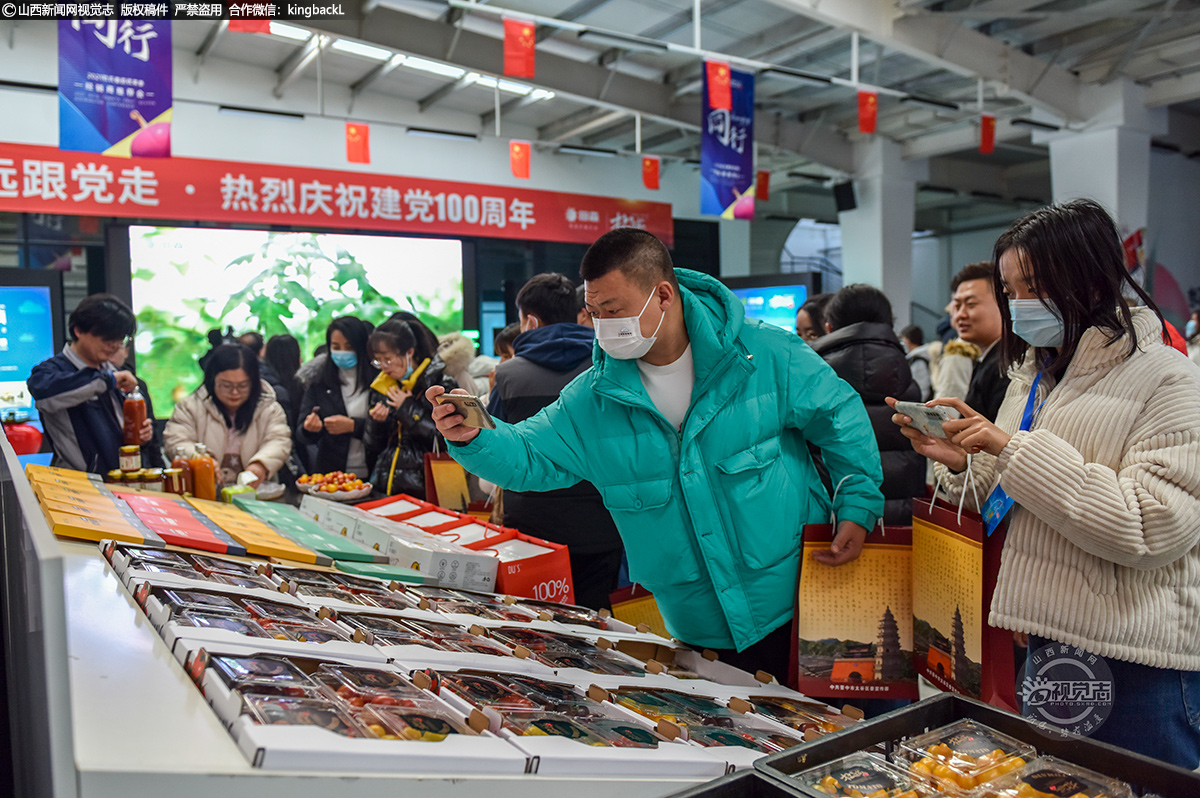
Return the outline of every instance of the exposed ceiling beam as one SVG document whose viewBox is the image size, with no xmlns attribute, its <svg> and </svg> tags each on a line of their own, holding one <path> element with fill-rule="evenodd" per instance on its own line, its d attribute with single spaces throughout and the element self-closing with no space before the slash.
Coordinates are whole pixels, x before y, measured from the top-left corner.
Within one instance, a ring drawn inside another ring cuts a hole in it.
<svg viewBox="0 0 1200 798">
<path fill-rule="evenodd" d="M 674 102 L 672 86 L 591 64 L 587 64 L 544 50 L 538 52 L 537 80 L 528 82 L 574 101 L 611 112 L 640 113 L 644 120 L 695 130 L 699 128 L 699 97 Z M 503 73 L 503 44 L 500 39 L 473 31 L 468 27 L 458 29 L 434 19 L 427 19 L 382 3 L 369 7 L 363 21 L 313 20 L 313 27 L 335 36 L 351 36 L 365 42 L 440 61 L 457 30 L 459 38 L 454 61 L 460 68 L 496 76 Z M 838 132 L 788 119 L 780 120 L 773 116 L 757 125 L 759 140 L 800 154 L 843 171 L 850 171 L 853 162 L 850 143 Z M 484 115 L 485 128 L 491 115 Z"/>
<path fill-rule="evenodd" d="M 203 63 L 220 39 L 228 27 L 228 20 L 221 20 L 215 24 L 206 35 L 196 53 L 198 60 L 197 66 Z"/>
<path fill-rule="evenodd" d="M 378 64 L 350 87 L 352 96 L 356 96 L 378 80 L 388 75 L 401 65 L 404 59 L 403 55 L 397 54 L 387 60 Z"/>
<path fill-rule="evenodd" d="M 941 132 L 921 135 L 904 143 L 904 159 L 927 158 L 971 149 L 979 145 L 979 132 L 978 125 L 972 122 L 964 122 Z M 1012 126 L 1008 119 L 997 119 L 995 135 L 996 143 L 1014 140 L 1029 139 L 1029 129 Z"/>
<path fill-rule="evenodd" d="M 609 111 L 602 109 L 586 109 L 544 126 L 538 129 L 538 140 L 559 143 L 584 134 L 601 127 L 609 126 L 615 122 L 629 116 L 627 111 Z"/>
<path fill-rule="evenodd" d="M 1079 119 L 1080 81 L 1070 72 L 978 32 L 949 18 L 926 15 L 901 17 L 890 0 L 841 0 L 837 3 L 823 3 L 819 0 L 770 0 L 775 4 L 834 26 L 854 31 L 887 47 L 965 75 L 1000 81 L 1024 100 L 1068 119 Z"/>
<path fill-rule="evenodd" d="M 440 87 L 419 100 L 418 105 L 419 112 L 423 113 L 443 99 L 474 84 L 479 77 L 478 73 L 469 72 L 458 79 Z"/>
<path fill-rule="evenodd" d="M 647 152 L 669 143 L 677 140 L 687 135 L 682 129 L 674 128 L 652 136 L 642 140 L 642 151 Z M 628 145 L 623 148 L 630 151 L 635 149 L 634 145 Z"/>
<path fill-rule="evenodd" d="M 1143 47 L 1127 61 L 1124 67 L 1124 73 L 1135 78 L 1155 72 L 1161 72 L 1172 67 L 1182 67 L 1200 61 L 1200 32 L 1192 35 L 1180 35 L 1172 40 L 1164 41 L 1158 44 Z M 1110 59 L 1096 61 L 1078 69 L 1081 79 L 1088 82 L 1098 81 L 1109 69 Z"/>
<path fill-rule="evenodd" d="M 1155 80 L 1147 89 L 1145 95 L 1147 107 L 1156 107 L 1192 101 L 1200 98 L 1200 65 L 1186 74 Z"/>
<path fill-rule="evenodd" d="M 575 21 L 607 4 L 610 0 L 582 0 L 555 15 L 557 19 L 568 21 Z M 538 27 L 535 36 L 537 42 L 541 42 L 555 35 L 561 29 L 545 25 Z"/>
<path fill-rule="evenodd" d="M 315 34 L 294 51 L 278 69 L 279 78 L 273 93 L 276 98 L 282 98 L 284 89 L 298 78 L 304 71 L 319 55 L 321 51 L 327 48 L 333 39 L 329 36 Z"/>
<path fill-rule="evenodd" d="M 663 38 L 684 28 L 690 27 L 693 23 L 693 11 L 690 7 L 685 10 L 681 11 L 642 31 L 639 35 L 645 38 L 658 39 Z M 744 1 L 745 0 L 705 0 L 701 6 L 701 18 L 710 17 Z"/>
<path fill-rule="evenodd" d="M 501 105 L 501 116 L 511 113 L 538 102 L 537 98 L 530 94 L 509 100 Z M 494 125 L 495 119 L 495 110 L 491 109 L 480 116 L 482 129 L 489 129 Z"/>
<path fill-rule="evenodd" d="M 613 124 L 589 134 L 583 137 L 583 142 L 587 145 L 592 146 L 617 137 L 623 137 L 635 132 L 636 124 L 634 120 L 626 118 Z"/>
</svg>

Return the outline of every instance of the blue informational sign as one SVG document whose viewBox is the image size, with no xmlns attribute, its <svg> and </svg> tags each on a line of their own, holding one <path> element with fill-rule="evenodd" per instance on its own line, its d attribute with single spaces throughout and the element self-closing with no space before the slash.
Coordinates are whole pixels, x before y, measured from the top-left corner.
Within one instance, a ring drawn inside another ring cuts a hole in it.
<svg viewBox="0 0 1200 798">
<path fill-rule="evenodd" d="M 169 157 L 172 98 L 172 55 L 170 21 L 120 20 L 69 21 L 59 20 L 59 58 L 60 149 L 98 153 L 122 157 Z"/>
<path fill-rule="evenodd" d="M 703 116 L 701 127 L 701 213 L 746 219 L 753 218 L 754 202 L 754 75 L 747 73 L 731 70 L 731 111 L 710 109 L 706 71 L 702 90 Z"/>
<path fill-rule="evenodd" d="M 55 355 L 53 347 L 55 319 L 52 314 L 50 288 L 42 286 L 0 286 L 0 415 L 5 417 L 14 412 L 20 417 L 27 413 L 32 420 L 37 418 L 26 382 L 34 366 Z"/>
<path fill-rule="evenodd" d="M 732 292 L 744 303 L 746 316 L 795 332 L 795 315 L 808 297 L 808 287 L 803 285 L 755 288 L 732 288 Z"/>
</svg>

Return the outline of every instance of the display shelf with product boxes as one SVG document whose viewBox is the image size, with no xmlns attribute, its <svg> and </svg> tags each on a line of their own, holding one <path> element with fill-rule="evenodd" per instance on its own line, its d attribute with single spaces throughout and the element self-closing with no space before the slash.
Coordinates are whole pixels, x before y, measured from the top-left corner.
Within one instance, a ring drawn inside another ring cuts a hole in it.
<svg viewBox="0 0 1200 798">
<path fill-rule="evenodd" d="M 118 488 L 113 490 L 115 497 L 129 505 L 139 518 L 143 522 L 168 544 L 172 545 L 209 551 L 220 554 L 247 555 L 247 549 L 207 516 L 198 512 L 181 497 L 170 494 L 151 492 L 132 491 Z"/>
<path fill-rule="evenodd" d="M 957 775 L 949 766 L 956 754 L 946 739 L 964 735 L 962 746 L 975 761 L 991 743 L 1005 754 L 1031 755 L 1031 749 L 1042 757 L 965 791 L 956 783 L 949 793 L 936 781 L 929 782 L 938 795 L 966 795 L 970 798 L 1030 798 L 1081 794 L 1056 790 L 1070 789 L 1076 776 L 1084 775 L 1118 794 L 1114 797 L 1093 787 L 1081 790 L 1083 798 L 1119 798 L 1156 793 L 1167 798 L 1192 798 L 1200 794 L 1200 773 L 1169 765 L 1135 753 L 1051 727 L 959 695 L 945 693 L 815 739 L 805 745 L 763 758 L 754 767 L 798 794 L 817 797 L 827 794 L 802 787 L 795 776 L 859 752 L 880 751 L 897 767 L 922 779 L 927 769 L 947 782 Z M 931 754 L 926 744 L 932 740 L 932 746 L 946 745 L 950 752 L 938 748 Z M 1013 756 L 995 757 L 1003 762 L 1013 762 Z M 1044 778 L 1028 778 L 1032 773 L 1042 773 Z"/>
<path fill-rule="evenodd" d="M 186 501 L 204 516 L 210 519 L 228 534 L 244 546 L 250 555 L 273 557 L 297 562 L 324 565 L 330 565 L 332 559 L 316 552 L 282 535 L 262 521 L 233 505 L 189 497 Z"/>
<path fill-rule="evenodd" d="M 829 763 L 795 774 L 795 781 L 802 789 L 815 796 L 832 796 L 836 798 L 857 798 L 868 795 L 878 798 L 928 798 L 942 794 L 936 786 L 876 755 L 864 753 L 856 753 Z"/>
<path fill-rule="evenodd" d="M 427 504 L 423 501 L 404 494 L 398 494 L 387 497 L 358 504 L 356 507 L 375 516 L 394 520 L 398 518 L 432 506 Z"/>
<path fill-rule="evenodd" d="M 43 514 L 54 535 L 64 538 L 91 541 L 111 538 L 163 548 L 166 544 L 160 536 L 141 521 L 128 505 L 117 497 L 95 475 L 29 464 L 25 471 Z"/>
<path fill-rule="evenodd" d="M 962 795 L 1013 770 L 1021 768 L 1037 755 L 1033 746 L 988 728 L 973 720 L 966 719 L 902 742 L 896 760 L 903 763 L 909 771 L 931 781 L 944 793 Z"/>
<path fill-rule="evenodd" d="M 325 529 L 295 507 L 271 502 L 260 501 L 247 494 L 234 496 L 234 504 L 267 524 L 285 536 L 303 546 L 318 552 L 334 560 L 388 563 L 387 555 L 362 545 L 345 535 Z"/>
<path fill-rule="evenodd" d="M 469 549 L 480 552 L 491 552 L 499 561 L 496 576 L 496 590 L 511 595 L 571 605 L 575 599 L 570 568 L 569 552 L 566 546 L 532 537 L 514 530 L 508 530 L 503 533 L 465 546 Z"/>
<path fill-rule="evenodd" d="M 127 545 L 118 545 L 116 541 L 101 541 L 101 548 L 116 574 L 128 588 L 131 582 L 150 580 L 169 582 L 182 579 L 181 584 L 202 585 L 215 585 L 276 590 L 276 583 L 269 577 L 271 566 L 268 562 L 207 556 L 178 549 L 159 549 Z"/>
<path fill-rule="evenodd" d="M 486 730 L 486 721 L 464 715 L 432 694 L 415 687 L 399 671 L 382 663 L 367 664 L 331 657 L 311 658 L 246 652 L 199 649 L 187 652 L 184 663 L 215 711 L 228 726 L 240 750 L 256 768 L 320 770 L 349 772 L 436 772 L 447 768 L 456 773 L 522 774 L 528 769 L 527 757 L 515 747 Z"/>
</svg>

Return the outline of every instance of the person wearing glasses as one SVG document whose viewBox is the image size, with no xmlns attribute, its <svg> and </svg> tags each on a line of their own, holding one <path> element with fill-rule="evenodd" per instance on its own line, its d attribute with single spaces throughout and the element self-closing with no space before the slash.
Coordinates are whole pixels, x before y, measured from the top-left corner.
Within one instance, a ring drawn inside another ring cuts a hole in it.
<svg viewBox="0 0 1200 798">
<path fill-rule="evenodd" d="M 381 371 L 372 386 L 366 436 L 367 457 L 375 463 L 371 481 L 377 494 L 388 495 L 402 493 L 425 499 L 424 455 L 432 451 L 439 436 L 432 418 L 432 406 L 424 393 L 430 386 L 439 385 L 448 391 L 458 388 L 457 383 L 445 374 L 445 365 L 436 354 L 422 358 L 418 354 L 417 331 L 405 321 L 389 320 L 376 329 L 368 338 L 374 366 Z"/>
<path fill-rule="evenodd" d="M 225 486 L 235 484 L 239 473 L 250 470 L 257 478 L 251 485 L 256 486 L 278 471 L 288 458 L 292 448 L 292 437 L 284 409 L 277 403 L 273 389 L 261 377 L 257 355 L 246 346 L 239 344 L 224 344 L 213 350 L 205 365 L 203 384 L 177 404 L 164 432 L 164 444 L 168 453 L 174 454 L 180 446 L 204 444 L 218 464 L 218 481 Z"/>
<path fill-rule="evenodd" d="M 139 387 L 133 373 L 114 364 L 123 346 L 127 346 L 136 330 L 136 317 L 125 303 L 111 294 L 94 294 L 83 299 L 69 316 L 68 329 L 71 340 L 60 353 L 34 367 L 28 379 L 27 384 L 54 454 L 52 465 L 102 474 L 119 467 L 119 450 L 124 441 L 122 408 L 125 394 Z M 152 424 L 148 419 L 138 434 L 143 446 L 152 439 Z"/>
<path fill-rule="evenodd" d="M 326 336 L 327 353 L 315 359 L 312 365 L 312 376 L 308 378 L 300 409 L 303 421 L 296 431 L 296 441 L 302 445 L 316 447 L 315 453 L 308 450 L 313 473 L 343 471 L 364 479 L 368 479 L 373 461 L 367 456 L 363 439 L 369 406 L 368 391 L 378 371 L 371 363 L 367 342 L 373 326 L 355 316 L 343 316 L 334 319 L 328 326 Z"/>
</svg>

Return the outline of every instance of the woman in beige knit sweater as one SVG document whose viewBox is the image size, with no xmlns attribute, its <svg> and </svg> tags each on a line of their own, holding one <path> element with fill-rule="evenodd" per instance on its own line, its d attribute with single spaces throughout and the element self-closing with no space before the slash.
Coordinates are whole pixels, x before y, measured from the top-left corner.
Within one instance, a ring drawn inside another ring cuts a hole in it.
<svg viewBox="0 0 1200 798">
<path fill-rule="evenodd" d="M 1028 637 L 1031 653 L 1050 642 L 1063 643 L 1103 659 L 1114 676 L 1111 713 L 1090 736 L 1192 769 L 1200 763 L 1200 368 L 1163 342 L 1163 323 L 1149 296 L 1128 277 L 1118 233 L 1109 215 L 1095 202 L 1081 200 L 1037 210 L 1015 223 L 996 243 L 998 300 L 1005 322 L 1002 353 L 1013 379 L 994 425 L 957 399 L 939 399 L 929 404 L 955 407 L 964 418 L 942 425 L 949 439 L 929 438 L 908 425 L 908 416 L 894 415 L 916 450 L 937 462 L 937 471 L 956 501 L 964 495 L 1004 512 L 1013 503 L 989 622 Z M 1121 290 L 1135 291 L 1148 307 L 1126 308 Z"/>
</svg>

